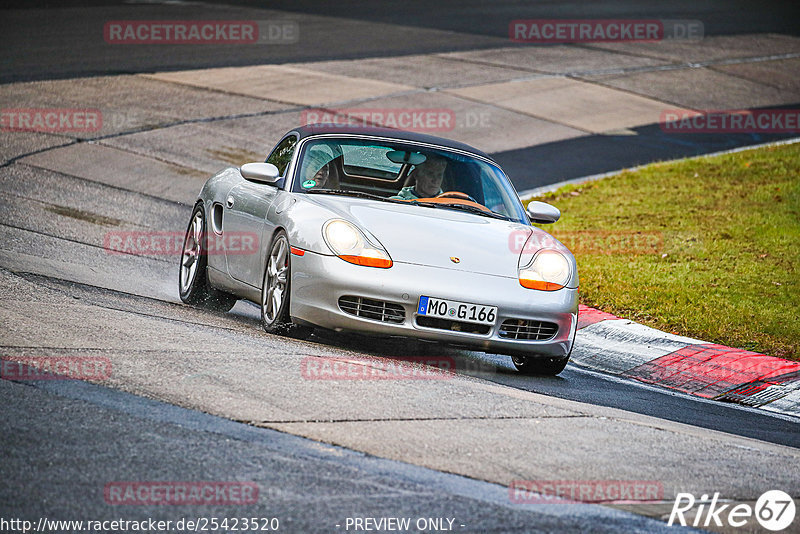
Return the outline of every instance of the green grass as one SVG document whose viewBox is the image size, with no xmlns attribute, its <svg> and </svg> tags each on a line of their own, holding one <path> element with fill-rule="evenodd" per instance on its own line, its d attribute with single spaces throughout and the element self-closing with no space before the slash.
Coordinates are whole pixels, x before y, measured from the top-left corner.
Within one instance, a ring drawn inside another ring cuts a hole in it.
<svg viewBox="0 0 800 534">
<path fill-rule="evenodd" d="M 535 199 L 550 202 L 562 210 L 562 218 L 557 224 L 540 226 L 572 248 L 579 266 L 581 303 L 670 332 L 789 359 L 800 360 L 800 282 L 797 271 L 800 260 L 800 144 L 754 149 L 727 155 L 656 164 L 591 183 L 565 187 Z"/>
</svg>

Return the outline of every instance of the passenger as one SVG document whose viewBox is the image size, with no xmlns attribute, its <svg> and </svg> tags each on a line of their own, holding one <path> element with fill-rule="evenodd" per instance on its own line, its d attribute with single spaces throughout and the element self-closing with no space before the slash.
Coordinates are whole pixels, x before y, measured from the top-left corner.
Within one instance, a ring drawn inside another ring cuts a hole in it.
<svg viewBox="0 0 800 534">
<path fill-rule="evenodd" d="M 395 199 L 410 200 L 421 198 L 429 198 L 437 196 L 443 193 L 441 186 L 443 181 L 445 168 L 447 164 L 446 159 L 436 156 L 429 156 L 424 162 L 416 166 L 412 172 L 412 176 L 415 180 L 415 185 L 404 187 L 395 195 L 389 198 Z"/>
<path fill-rule="evenodd" d="M 334 168 L 333 155 L 327 147 L 323 146 L 314 146 L 309 149 L 309 153 L 306 156 L 304 166 L 304 174 L 306 177 L 302 182 L 303 189 L 321 189 L 325 188 L 338 189 L 338 181 L 332 178 L 336 172 Z"/>
<path fill-rule="evenodd" d="M 328 162 L 323 165 L 317 172 L 312 179 L 316 182 L 315 188 L 325 188 L 328 184 L 331 174 L 331 170 L 332 162 Z"/>
</svg>

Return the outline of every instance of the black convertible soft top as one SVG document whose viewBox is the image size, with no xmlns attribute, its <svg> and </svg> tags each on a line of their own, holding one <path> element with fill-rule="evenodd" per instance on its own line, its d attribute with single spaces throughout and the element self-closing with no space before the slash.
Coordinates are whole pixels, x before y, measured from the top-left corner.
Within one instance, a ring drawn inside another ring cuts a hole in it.
<svg viewBox="0 0 800 534">
<path fill-rule="evenodd" d="M 361 126 L 354 127 L 340 126 L 333 124 L 312 124 L 299 127 L 292 130 L 302 138 L 318 135 L 329 134 L 343 134 L 372 136 L 426 143 L 459 150 L 478 155 L 490 160 L 494 161 L 491 157 L 479 150 L 469 145 L 448 139 L 430 135 L 388 128 Z"/>
</svg>

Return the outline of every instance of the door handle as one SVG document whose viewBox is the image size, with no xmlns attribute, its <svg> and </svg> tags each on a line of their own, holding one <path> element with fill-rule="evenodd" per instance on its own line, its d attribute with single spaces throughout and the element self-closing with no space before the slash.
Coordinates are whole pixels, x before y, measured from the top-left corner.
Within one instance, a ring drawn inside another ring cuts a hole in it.
<svg viewBox="0 0 800 534">
<path fill-rule="evenodd" d="M 234 199 L 232 196 L 228 196 L 226 200 L 226 204 L 227 208 L 232 208 L 234 204 Z"/>
</svg>

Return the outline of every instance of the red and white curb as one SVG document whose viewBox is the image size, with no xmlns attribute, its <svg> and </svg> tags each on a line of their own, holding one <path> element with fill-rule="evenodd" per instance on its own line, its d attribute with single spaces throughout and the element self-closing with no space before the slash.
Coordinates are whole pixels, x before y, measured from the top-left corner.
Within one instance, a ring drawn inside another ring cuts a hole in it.
<svg viewBox="0 0 800 534">
<path fill-rule="evenodd" d="M 789 415 L 800 416 L 800 363 L 663 332 L 586 306 L 580 305 L 579 322 L 572 359 L 577 365 L 710 399 L 736 403 Z"/>
</svg>

